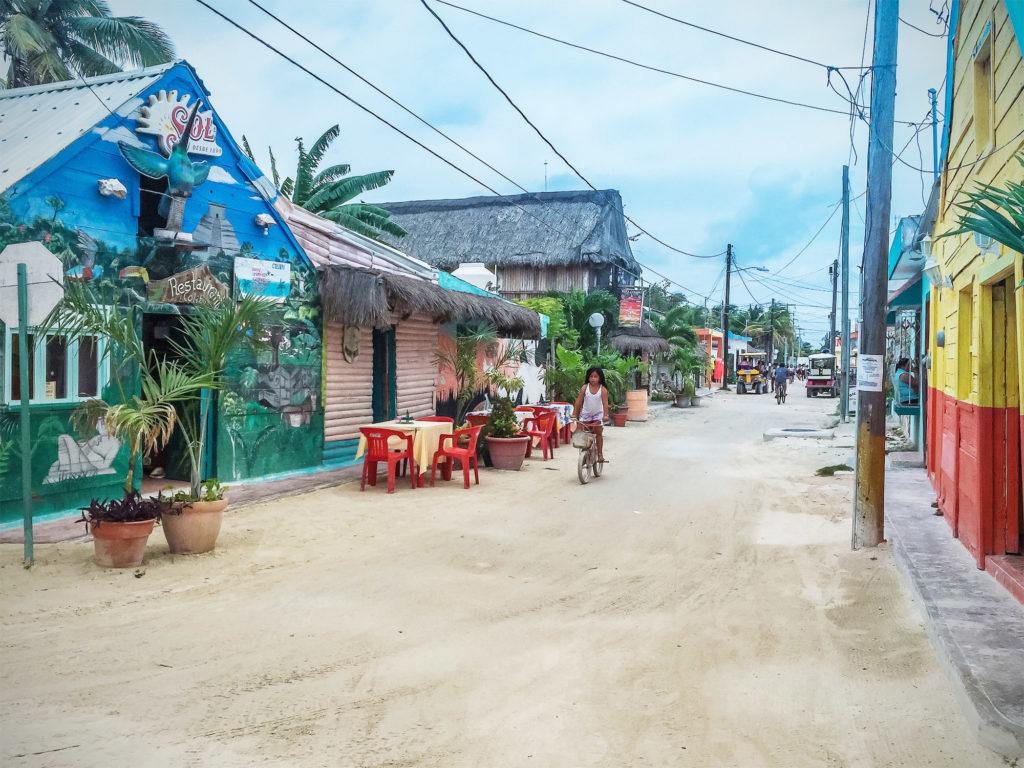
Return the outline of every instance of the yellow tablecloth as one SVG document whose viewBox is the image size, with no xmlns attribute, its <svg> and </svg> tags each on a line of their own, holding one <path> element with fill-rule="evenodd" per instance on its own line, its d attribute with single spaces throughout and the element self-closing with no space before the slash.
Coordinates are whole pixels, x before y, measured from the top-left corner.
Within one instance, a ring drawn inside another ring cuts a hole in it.
<svg viewBox="0 0 1024 768">
<path fill-rule="evenodd" d="M 410 423 L 400 423 L 392 421 L 363 425 L 363 428 L 378 428 L 395 430 L 414 434 L 413 454 L 421 473 L 430 471 L 434 456 L 437 451 L 440 437 L 445 434 L 451 434 L 453 430 L 451 424 L 447 422 L 417 421 Z M 361 433 L 355 458 L 360 459 L 367 450 L 367 441 Z M 392 448 L 404 448 L 405 444 L 394 441 Z"/>
</svg>

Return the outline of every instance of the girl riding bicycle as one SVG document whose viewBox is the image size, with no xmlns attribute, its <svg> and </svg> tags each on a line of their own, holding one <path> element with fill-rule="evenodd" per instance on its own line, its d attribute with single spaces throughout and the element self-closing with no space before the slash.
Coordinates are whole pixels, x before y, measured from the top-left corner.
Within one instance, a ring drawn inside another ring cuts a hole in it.
<svg viewBox="0 0 1024 768">
<path fill-rule="evenodd" d="M 607 420 L 609 415 L 608 393 L 602 368 L 594 366 L 588 369 L 585 377 L 586 383 L 581 389 L 574 405 L 574 418 L 578 418 L 595 435 L 599 461 L 604 464 L 603 449 L 603 422 Z"/>
</svg>

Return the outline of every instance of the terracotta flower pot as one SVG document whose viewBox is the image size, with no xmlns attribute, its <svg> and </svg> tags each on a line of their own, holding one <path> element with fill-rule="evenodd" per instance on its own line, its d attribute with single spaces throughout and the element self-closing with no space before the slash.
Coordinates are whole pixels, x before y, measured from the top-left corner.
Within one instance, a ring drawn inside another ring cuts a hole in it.
<svg viewBox="0 0 1024 768">
<path fill-rule="evenodd" d="M 628 414 L 622 410 L 612 414 L 612 420 L 615 427 L 625 427 L 627 423 Z"/>
<path fill-rule="evenodd" d="M 226 498 L 218 501 L 184 502 L 176 502 L 166 505 L 161 517 L 163 529 L 171 554 L 198 554 L 208 552 L 214 549 L 221 526 L 223 513 L 228 504 Z"/>
<path fill-rule="evenodd" d="M 95 561 L 99 566 L 109 568 L 124 568 L 137 567 L 142 564 L 148 538 L 153 529 L 155 520 L 151 519 L 141 521 L 121 523 L 110 522 L 90 523 L 89 528 L 94 540 Z"/>
<path fill-rule="evenodd" d="M 531 437 L 527 436 L 508 438 L 500 438 L 487 436 L 488 451 L 495 469 L 516 471 L 521 469 Z"/>
</svg>

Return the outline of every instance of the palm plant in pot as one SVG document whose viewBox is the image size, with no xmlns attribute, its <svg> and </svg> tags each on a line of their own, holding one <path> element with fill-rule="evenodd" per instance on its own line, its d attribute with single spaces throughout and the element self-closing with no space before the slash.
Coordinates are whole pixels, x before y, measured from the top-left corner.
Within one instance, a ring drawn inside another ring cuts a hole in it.
<svg viewBox="0 0 1024 768">
<path fill-rule="evenodd" d="M 530 437 L 521 434 L 519 424 L 516 418 L 513 403 L 508 397 L 502 397 L 495 402 L 489 415 L 486 427 L 486 440 L 491 462 L 497 470 L 520 470 L 524 461 Z"/>
<path fill-rule="evenodd" d="M 147 539 L 160 512 L 158 502 L 143 499 L 135 487 L 135 473 L 143 454 L 167 444 L 178 422 L 175 404 L 198 398 L 203 388 L 211 386 L 214 380 L 207 374 L 192 376 L 176 363 L 147 356 L 139 334 L 135 309 L 104 304 L 83 284 L 67 283 L 64 298 L 43 325 L 69 340 L 100 337 L 106 340 L 102 354 L 116 363 L 112 391 L 107 396 L 111 401 L 116 394 L 121 402 L 110 402 L 102 397 L 88 399 L 75 408 L 72 418 L 77 430 L 115 437 L 128 445 L 128 460 L 123 499 L 94 499 L 83 510 L 83 519 L 93 536 L 97 564 L 106 567 L 135 567 L 142 563 Z"/>
<path fill-rule="evenodd" d="M 214 392 L 224 387 L 228 355 L 239 346 L 248 346 L 254 351 L 270 345 L 274 327 L 280 324 L 279 306 L 265 299 L 247 296 L 236 302 L 227 299 L 214 303 L 196 305 L 182 323 L 182 342 L 171 341 L 185 371 L 194 377 L 208 376 L 207 392 L 201 397 L 182 402 L 180 426 L 184 435 L 190 475 L 190 490 L 162 499 L 162 525 L 171 553 L 196 554 L 210 551 L 215 547 L 227 501 L 223 496 L 227 489 L 214 478 L 203 482 L 203 458 L 209 436 L 210 410 L 214 401 Z"/>
</svg>

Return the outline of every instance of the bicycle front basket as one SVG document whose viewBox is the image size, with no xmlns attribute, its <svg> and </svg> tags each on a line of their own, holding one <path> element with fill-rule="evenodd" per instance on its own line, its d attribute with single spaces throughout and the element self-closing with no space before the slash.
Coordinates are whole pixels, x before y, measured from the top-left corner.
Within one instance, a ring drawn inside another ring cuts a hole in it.
<svg viewBox="0 0 1024 768">
<path fill-rule="evenodd" d="M 588 431 L 581 429 L 577 429 L 572 436 L 572 445 L 579 449 L 586 449 L 591 446 L 595 438 L 594 434 Z"/>
</svg>

